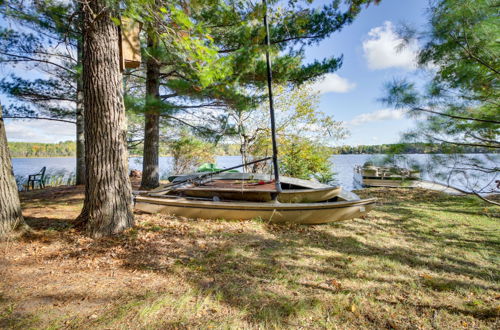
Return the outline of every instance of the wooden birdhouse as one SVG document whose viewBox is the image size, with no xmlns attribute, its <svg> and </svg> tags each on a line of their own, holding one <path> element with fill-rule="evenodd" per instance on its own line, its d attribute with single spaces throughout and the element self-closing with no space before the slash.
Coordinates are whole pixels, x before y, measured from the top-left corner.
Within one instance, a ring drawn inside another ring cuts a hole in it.
<svg viewBox="0 0 500 330">
<path fill-rule="evenodd" d="M 121 30 L 120 36 L 121 50 L 121 61 L 122 71 L 127 68 L 136 68 L 140 66 L 141 62 L 140 32 L 142 23 L 129 18 L 123 17 L 122 16 L 121 21 L 120 31 Z"/>
</svg>

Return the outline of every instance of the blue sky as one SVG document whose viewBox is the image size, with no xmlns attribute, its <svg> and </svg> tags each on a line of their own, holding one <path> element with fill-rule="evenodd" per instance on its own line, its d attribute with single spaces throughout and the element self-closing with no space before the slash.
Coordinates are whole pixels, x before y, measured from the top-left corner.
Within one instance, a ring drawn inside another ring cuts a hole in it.
<svg viewBox="0 0 500 330">
<path fill-rule="evenodd" d="M 397 77 L 408 76 L 420 76 L 419 71 L 415 70 L 413 65 L 416 46 L 399 51 L 393 46 L 399 44 L 396 33 L 397 26 L 402 23 L 419 27 L 425 24 L 426 20 L 425 11 L 428 0 L 382 0 L 379 5 L 370 7 L 361 12 L 355 22 L 316 47 L 310 47 L 306 53 L 308 59 L 320 58 L 326 56 L 344 54 L 344 59 L 342 68 L 336 72 L 335 79 L 331 79 L 330 90 L 335 90 L 335 86 L 339 87 L 336 92 L 323 93 L 321 97 L 321 110 L 345 122 L 351 133 L 349 138 L 339 143 L 349 145 L 391 143 L 397 142 L 402 132 L 414 127 L 414 121 L 406 118 L 402 112 L 389 109 L 377 99 L 384 95 L 383 84 Z"/>
<path fill-rule="evenodd" d="M 324 112 L 333 115 L 335 119 L 343 121 L 350 132 L 348 139 L 335 143 L 348 145 L 393 143 L 398 141 L 401 133 L 415 126 L 413 120 L 407 119 L 401 111 L 390 109 L 377 100 L 383 95 L 383 84 L 397 77 L 408 76 L 417 77 L 422 75 L 415 69 L 414 60 L 416 45 L 400 51 L 394 48 L 399 44 L 396 33 L 398 24 L 403 23 L 419 27 L 425 24 L 425 10 L 428 0 L 382 0 L 379 5 L 373 5 L 362 11 L 352 25 L 346 27 L 318 45 L 307 48 L 306 57 L 308 61 L 344 54 L 343 67 L 333 74 L 328 75 L 323 82 L 316 84 L 316 88 L 322 92 L 321 96 L 320 109 Z M 55 142 L 74 139 L 74 125 L 36 120 L 32 121 L 6 120 L 7 135 L 10 141 Z M 25 78 L 34 77 L 34 72 L 27 71 L 21 73 Z M 0 101 L 4 104 L 8 103 L 6 97 L 0 94 Z M 2 69 L 0 75 L 4 76 L 9 70 Z"/>
</svg>

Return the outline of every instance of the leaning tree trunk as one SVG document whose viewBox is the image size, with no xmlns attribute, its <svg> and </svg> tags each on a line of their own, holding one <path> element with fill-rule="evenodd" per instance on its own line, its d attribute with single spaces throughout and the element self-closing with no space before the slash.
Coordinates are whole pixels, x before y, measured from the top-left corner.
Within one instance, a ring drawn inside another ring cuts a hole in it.
<svg viewBox="0 0 500 330">
<path fill-rule="evenodd" d="M 10 156 L 8 148 L 4 122 L 3 121 L 2 109 L 0 104 L 0 238 L 7 236 L 10 232 L 24 224 L 20 203 L 17 186 L 13 173 Z"/>
<path fill-rule="evenodd" d="M 118 27 L 112 22 L 111 17 L 118 17 L 118 13 L 106 4 L 112 3 L 108 0 L 95 0 L 89 2 L 84 6 L 83 53 L 83 76 L 85 119 L 85 138 L 86 184 L 84 206 L 77 222 L 84 225 L 89 234 L 94 237 L 106 236 L 118 233 L 129 227 L 133 226 L 134 220 L 131 202 L 131 187 L 128 172 L 128 155 L 126 145 L 126 121 L 123 97 L 122 75 L 120 70 L 119 33 Z"/>
<path fill-rule="evenodd" d="M 150 36 L 148 36 L 148 47 L 150 56 L 147 61 L 146 84 L 146 101 L 145 124 L 143 159 L 143 168 L 141 185 L 141 189 L 151 189 L 159 186 L 159 130 L 160 118 L 158 108 L 160 83 L 159 85 L 160 67 L 158 61 L 150 54 L 156 54 L 155 50 L 157 46 L 157 42 Z"/>
</svg>

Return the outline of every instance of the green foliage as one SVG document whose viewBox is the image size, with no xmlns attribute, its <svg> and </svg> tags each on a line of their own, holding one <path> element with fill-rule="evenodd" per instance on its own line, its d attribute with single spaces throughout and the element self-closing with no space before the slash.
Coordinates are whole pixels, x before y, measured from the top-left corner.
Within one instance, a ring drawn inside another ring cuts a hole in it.
<svg viewBox="0 0 500 330">
<path fill-rule="evenodd" d="M 395 80 L 387 85 L 387 95 L 383 100 L 390 106 L 407 110 L 411 115 L 423 118 L 418 124 L 416 129 L 404 135 L 404 142 L 423 142 L 441 145 L 441 149 L 446 156 L 432 156 L 434 175 L 444 178 L 459 178 L 471 191 L 488 193 L 492 188 L 481 187 L 474 183 L 473 176 L 482 177 L 483 182 L 494 182 L 500 172 L 495 160 L 489 162 L 488 157 L 468 157 L 462 154 L 474 147 L 494 153 L 500 151 L 500 84 L 500 22 L 498 18 L 498 1 L 488 0 L 440 0 L 431 3 L 430 10 L 429 31 L 421 33 L 425 43 L 418 56 L 420 65 L 429 69 L 432 79 L 423 90 L 419 90 L 415 83 L 405 80 Z M 439 168 L 446 169 L 440 172 Z M 408 34 L 407 39 L 412 36 Z"/>
<path fill-rule="evenodd" d="M 331 165 L 330 158 L 333 153 L 331 149 L 312 140 L 297 136 L 290 136 L 280 139 L 280 173 L 289 176 L 304 179 L 309 179 L 314 178 L 321 182 L 327 183 L 333 180 L 334 174 L 331 170 Z"/>
<path fill-rule="evenodd" d="M 197 167 L 206 162 L 214 162 L 214 146 L 184 131 L 181 134 L 179 138 L 169 142 L 169 148 L 173 157 L 173 173 L 185 173 L 194 171 Z"/>
<path fill-rule="evenodd" d="M 263 5 L 245 0 L 220 0 L 198 1 L 128 0 L 120 2 L 121 15 L 143 22 L 143 36 L 156 42 L 154 47 L 143 47 L 144 63 L 153 58 L 161 67 L 161 100 L 145 100 L 143 91 L 136 87 L 127 93 L 127 106 L 137 112 L 155 107 L 169 122 L 189 126 L 205 135 L 231 133 L 235 131 L 227 124 L 227 116 L 223 111 L 225 106 L 240 111 L 255 108 L 265 96 L 266 66 L 263 58 L 264 48 Z M 81 67 L 74 55 L 80 35 L 77 2 L 64 2 L 53 0 L 32 2 L 3 1 L 0 5 L 1 17 L 19 23 L 23 28 L 18 31 L 2 28 L 0 32 L 0 46 L 9 51 L 0 55 L 0 63 L 25 63 L 25 55 L 31 59 L 27 62 L 51 77 L 32 81 L 13 76 L 1 82 L 0 89 L 20 102 L 10 108 L 11 115 L 47 115 L 58 118 L 74 117 L 74 103 L 76 99 L 76 82 L 81 72 Z M 316 9 L 310 9 L 310 1 L 294 1 L 282 3 L 270 0 L 268 10 L 271 21 L 273 72 L 275 81 L 297 85 L 316 78 L 327 72 L 335 71 L 341 64 L 341 56 L 325 59 L 304 65 L 304 46 L 318 42 L 352 22 L 362 5 L 372 3 L 367 0 L 336 1 Z M 129 80 L 139 84 L 144 84 L 144 71 L 139 71 Z M 109 5 L 116 6 L 119 1 L 110 1 Z M 118 18 L 114 17 L 115 24 L 120 24 Z"/>
<path fill-rule="evenodd" d="M 431 67 L 432 80 L 423 91 L 419 91 L 415 84 L 406 80 L 395 80 L 387 85 L 387 95 L 383 100 L 392 106 L 409 110 L 413 116 L 425 115 L 425 119 L 416 131 L 412 132 L 405 137 L 409 141 L 425 140 L 431 143 L 444 143 L 449 145 L 449 152 L 456 153 L 463 152 L 462 148 L 467 146 L 487 148 L 491 150 L 500 149 L 499 137 L 500 133 L 499 107 L 500 91 L 499 87 L 500 69 L 500 47 L 498 41 L 500 37 L 500 24 L 498 18 L 498 7 L 490 0 L 441 0 L 433 3 L 430 8 L 431 17 L 429 23 L 430 30 L 422 35 L 426 42 L 419 54 L 419 64 L 424 67 Z"/>
<path fill-rule="evenodd" d="M 318 110 L 319 100 L 319 94 L 313 91 L 311 85 L 302 85 L 301 87 L 275 86 L 275 103 L 276 127 L 280 164 L 280 169 L 284 174 L 296 177 L 308 179 L 314 177 L 323 181 L 331 181 L 330 163 L 328 159 L 334 153 L 327 145 L 332 142 L 343 138 L 347 133 L 341 122 L 335 121 L 332 117 Z M 241 145 L 240 152 L 245 162 L 272 154 L 270 124 L 268 103 L 264 102 L 253 111 L 239 112 L 233 112 L 232 117 L 237 127 Z M 270 169 L 261 166 L 250 169 L 254 171 L 266 171 Z"/>
<path fill-rule="evenodd" d="M 320 146 L 320 150 L 324 150 L 330 154 L 431 154 L 441 154 L 446 153 L 445 146 L 438 144 L 434 145 L 423 143 L 402 143 L 400 144 L 366 145 L 352 146 L 328 147 Z M 74 157 L 76 148 L 74 141 L 65 141 L 67 142 L 51 143 L 15 142 L 9 142 L 9 147 L 12 157 Z M 219 156 L 240 156 L 240 145 L 235 143 L 224 143 L 216 146 L 212 144 L 208 143 L 210 150 L 214 150 L 213 154 Z M 142 155 L 142 144 L 136 144 L 131 141 L 129 145 L 129 151 L 130 155 Z M 160 156 L 171 156 L 170 143 L 161 143 L 160 148 Z M 476 147 L 470 147 L 465 149 L 466 153 L 470 154 L 479 153 L 490 153 L 488 149 Z M 312 143 L 309 139 L 306 143 Z"/>
<path fill-rule="evenodd" d="M 294 0 L 285 2 L 269 1 L 267 10 L 270 22 L 270 32 L 273 78 L 276 83 L 298 85 L 319 78 L 325 73 L 335 71 L 342 65 L 342 56 L 332 57 L 305 64 L 305 46 L 317 43 L 352 22 L 363 4 L 368 4 L 373 1 L 334 1 L 318 8 L 312 8 L 311 1 L 298 1 Z M 212 3 L 199 12 L 199 18 L 210 22 L 208 31 L 220 53 L 226 60 L 225 65 L 230 66 L 232 74 L 226 79 L 226 84 L 231 83 L 241 93 L 248 89 L 253 93 L 254 103 L 261 102 L 267 81 L 266 64 L 263 55 L 266 49 L 265 42 L 265 30 L 262 21 L 265 9 L 260 2 L 253 4 L 248 1 L 236 0 L 227 2 Z M 252 109 L 252 104 L 247 104 L 246 109 Z M 241 111 L 246 108 L 236 108 Z"/>
<path fill-rule="evenodd" d="M 227 122 L 226 108 L 241 112 L 254 110 L 265 98 L 265 87 L 267 82 L 264 39 L 265 33 L 263 22 L 264 8 L 260 2 L 254 3 L 247 0 L 224 0 L 194 1 L 190 3 L 144 0 L 126 2 L 128 7 L 123 14 L 142 21 L 148 38 L 152 38 L 157 43 L 153 48 L 148 41 L 148 47 L 143 52 L 143 59 L 154 59 L 161 67 L 161 94 L 167 95 L 159 101 L 162 105 L 146 102 L 144 109 L 153 107 L 172 122 L 186 123 L 185 118 L 189 118 L 189 123 L 197 132 L 204 125 L 210 128 L 203 134 L 234 134 L 234 130 Z M 275 82 L 297 86 L 338 69 L 342 61 L 341 55 L 305 64 L 304 46 L 320 41 L 352 22 L 362 6 L 373 1 L 358 0 L 354 1 L 336 1 L 313 10 L 309 1 L 290 1 L 282 3 L 270 0 L 268 9 L 271 25 L 273 75 Z M 143 93 L 138 92 L 137 98 L 144 98 Z"/>
<path fill-rule="evenodd" d="M 499 98 L 498 82 L 500 66 L 500 47 L 498 41 L 500 37 L 500 23 L 498 19 L 498 1 L 490 0 L 448 0 L 436 2 L 431 8 L 432 14 L 430 22 L 431 26 L 430 37 L 420 54 L 419 59 L 421 64 L 433 63 L 439 67 L 435 77 L 435 92 L 440 95 L 439 88 L 446 87 L 457 89 L 464 95 L 471 95 L 484 98 Z"/>
<path fill-rule="evenodd" d="M 342 123 L 334 120 L 333 116 L 327 115 L 319 110 L 319 94 L 313 90 L 311 85 L 304 85 L 295 88 L 287 86 L 279 85 L 274 87 L 274 104 L 276 120 L 276 131 L 278 138 L 300 136 L 324 144 L 344 138 L 348 134 Z M 248 149 L 254 154 L 267 151 L 271 136 L 268 101 L 266 100 L 259 105 L 259 107 L 252 111 L 242 112 L 236 112 L 232 114 L 233 119 L 240 135 L 244 139 Z"/>
<path fill-rule="evenodd" d="M 449 152 L 448 145 L 437 143 L 398 143 L 396 144 L 366 145 L 350 146 L 341 146 L 332 148 L 335 154 L 443 154 Z M 463 148 L 463 152 L 472 154 L 479 153 L 492 153 L 490 149 L 481 147 L 469 146 Z"/>
<path fill-rule="evenodd" d="M 81 67 L 75 55 L 79 36 L 78 17 L 74 3 L 51 0 L 37 1 L 28 3 L 7 0 L 0 3 L 0 18 L 21 27 L 13 31 L 7 24 L 0 27 L 0 65 L 9 68 L 15 65 L 21 66 L 24 70 L 36 70 L 44 78 L 32 79 L 27 79 L 20 76 L 16 73 L 0 80 L 0 91 L 15 101 L 6 110 L 8 116 L 27 116 L 31 117 L 44 116 L 55 118 L 74 118 L 75 114 L 76 94 L 76 82 L 81 72 Z"/>
<path fill-rule="evenodd" d="M 215 154 L 219 156 L 239 156 L 240 154 L 240 145 L 236 143 L 219 143 L 216 147 L 216 149 Z"/>
<path fill-rule="evenodd" d="M 76 153 L 76 146 L 75 142 L 71 141 L 64 141 L 66 142 L 52 143 L 42 143 L 20 142 L 9 142 L 8 144 L 11 156 L 16 157 L 74 157 Z"/>
</svg>

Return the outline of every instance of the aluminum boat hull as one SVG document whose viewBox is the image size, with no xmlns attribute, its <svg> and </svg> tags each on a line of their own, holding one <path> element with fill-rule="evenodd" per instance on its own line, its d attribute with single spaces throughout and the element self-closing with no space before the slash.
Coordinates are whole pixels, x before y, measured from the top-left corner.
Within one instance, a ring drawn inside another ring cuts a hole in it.
<svg viewBox="0 0 500 330">
<path fill-rule="evenodd" d="M 222 202 L 216 201 L 199 200 L 186 198 L 160 197 L 136 196 L 135 209 L 147 213 L 159 213 L 191 218 L 237 220 L 244 220 L 259 219 L 273 223 L 320 224 L 346 220 L 363 216 L 373 209 L 377 199 L 365 199 L 345 200 L 317 203 L 279 203 L 275 202 L 263 203 L 236 201 L 226 201 Z"/>
</svg>

